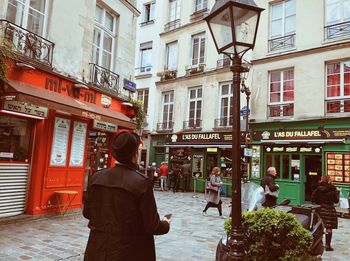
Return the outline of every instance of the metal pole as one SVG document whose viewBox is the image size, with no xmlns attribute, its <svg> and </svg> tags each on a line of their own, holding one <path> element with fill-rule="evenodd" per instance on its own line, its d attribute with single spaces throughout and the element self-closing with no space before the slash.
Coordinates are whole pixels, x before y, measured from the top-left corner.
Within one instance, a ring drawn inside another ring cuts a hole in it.
<svg viewBox="0 0 350 261">
<path fill-rule="evenodd" d="M 242 70 L 242 62 L 240 57 L 236 54 L 232 59 L 232 63 L 231 70 L 233 74 L 233 79 L 232 83 L 233 91 L 232 115 L 233 119 L 232 124 L 232 174 L 232 204 L 231 208 L 232 218 L 232 228 L 230 232 L 229 251 L 228 260 L 244 260 L 244 236 L 242 227 L 241 212 L 241 185 L 240 162 L 240 110 L 240 73 Z"/>
</svg>

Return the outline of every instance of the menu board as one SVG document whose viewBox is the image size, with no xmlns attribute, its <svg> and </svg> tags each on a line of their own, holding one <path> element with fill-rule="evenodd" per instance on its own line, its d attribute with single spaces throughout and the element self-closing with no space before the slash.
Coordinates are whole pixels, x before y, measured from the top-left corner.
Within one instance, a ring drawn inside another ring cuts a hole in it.
<svg viewBox="0 0 350 261">
<path fill-rule="evenodd" d="M 70 126 L 70 121 L 71 120 L 57 117 L 55 119 L 55 125 L 53 137 L 53 141 L 51 155 L 50 165 L 53 166 L 65 166 L 66 164 L 68 141 Z"/>
<path fill-rule="evenodd" d="M 326 160 L 327 160 L 326 164 L 327 168 L 326 167 L 327 175 L 330 176 L 331 180 L 337 182 L 350 182 L 350 153 L 327 153 L 326 156 Z"/>
<path fill-rule="evenodd" d="M 74 124 L 73 135 L 71 151 L 70 156 L 70 166 L 73 166 L 78 167 L 83 166 L 84 159 L 85 145 L 86 138 L 87 124 L 85 123 L 75 121 Z"/>
<path fill-rule="evenodd" d="M 253 144 L 252 149 L 252 156 L 251 161 L 252 165 L 251 170 L 251 178 L 260 178 L 260 146 L 254 146 Z"/>
</svg>

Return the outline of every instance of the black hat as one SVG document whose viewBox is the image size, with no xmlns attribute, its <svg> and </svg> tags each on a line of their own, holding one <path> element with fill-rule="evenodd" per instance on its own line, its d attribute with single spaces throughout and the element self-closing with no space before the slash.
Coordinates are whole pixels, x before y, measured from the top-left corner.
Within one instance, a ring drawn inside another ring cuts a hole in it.
<svg viewBox="0 0 350 261">
<path fill-rule="evenodd" d="M 119 133 L 114 137 L 112 144 L 112 154 L 114 158 L 120 162 L 125 162 L 123 163 L 131 162 L 132 158 L 135 154 L 139 147 L 141 141 L 139 136 L 135 133 L 132 133 L 124 131 Z"/>
</svg>

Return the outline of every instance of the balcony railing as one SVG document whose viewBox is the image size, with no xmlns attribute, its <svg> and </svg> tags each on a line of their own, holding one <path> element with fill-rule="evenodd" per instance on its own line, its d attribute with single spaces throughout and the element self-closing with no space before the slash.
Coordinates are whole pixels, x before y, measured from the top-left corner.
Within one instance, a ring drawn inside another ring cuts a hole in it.
<svg viewBox="0 0 350 261">
<path fill-rule="evenodd" d="M 52 68 L 53 51 L 54 47 L 54 43 L 40 36 L 6 20 L 0 20 L 0 37 L 2 37 L 8 41 L 13 45 L 14 52 L 21 56 L 30 62 L 38 62 L 42 64 L 48 65 Z"/>
<path fill-rule="evenodd" d="M 151 20 L 145 21 L 141 23 L 140 22 L 140 26 L 145 26 L 150 24 L 154 24 L 154 20 L 153 19 Z"/>
<path fill-rule="evenodd" d="M 193 120 L 185 121 L 183 123 L 183 128 L 184 130 L 201 129 L 202 127 L 202 120 L 194 119 Z"/>
<path fill-rule="evenodd" d="M 296 34 L 292 34 L 290 35 L 289 35 L 272 39 L 269 40 L 269 51 L 276 51 L 280 50 L 293 48 L 295 45 L 295 40 Z"/>
<path fill-rule="evenodd" d="M 91 83 L 103 91 L 113 92 L 114 94 L 118 94 L 119 90 L 119 75 L 107 69 L 96 64 L 90 63 L 90 72 L 91 80 L 90 78 Z"/>
<path fill-rule="evenodd" d="M 152 70 L 152 66 L 151 65 L 149 66 L 145 66 L 137 68 L 136 67 L 137 74 L 150 74 Z"/>
<path fill-rule="evenodd" d="M 225 58 L 223 59 L 217 60 L 217 67 L 218 69 L 221 68 L 229 67 L 231 62 L 231 59 L 229 58 Z"/>
<path fill-rule="evenodd" d="M 232 127 L 232 117 L 226 117 L 224 118 L 219 118 L 214 120 L 214 128 L 219 128 Z"/>
<path fill-rule="evenodd" d="M 173 129 L 173 122 L 169 121 L 167 122 L 165 122 L 157 123 L 157 132 L 172 131 Z"/>
<path fill-rule="evenodd" d="M 202 20 L 207 13 L 208 13 L 208 9 L 206 8 L 199 10 L 195 10 L 195 11 L 190 17 L 190 21 L 193 22 L 197 21 Z"/>
<path fill-rule="evenodd" d="M 164 25 L 164 31 L 168 31 L 173 30 L 181 26 L 181 21 L 180 19 L 176 19 L 176 20 L 171 21 Z"/>
<path fill-rule="evenodd" d="M 333 113 L 346 113 L 350 112 L 350 99 L 340 99 L 336 100 L 329 100 L 325 101 L 326 105 L 326 111 L 328 114 Z"/>
<path fill-rule="evenodd" d="M 325 29 L 325 39 L 331 39 L 346 36 L 350 36 L 350 21 L 346 22 L 330 25 L 324 27 Z"/>
<path fill-rule="evenodd" d="M 292 117 L 294 114 L 294 104 L 292 103 L 290 104 L 283 104 L 269 105 L 268 108 L 269 117 L 273 118 L 276 117 Z"/>
</svg>

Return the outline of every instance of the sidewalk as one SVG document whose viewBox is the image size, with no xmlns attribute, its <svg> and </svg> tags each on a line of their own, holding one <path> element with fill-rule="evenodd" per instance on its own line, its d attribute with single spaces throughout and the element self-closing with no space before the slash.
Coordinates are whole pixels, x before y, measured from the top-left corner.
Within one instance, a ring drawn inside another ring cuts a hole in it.
<svg viewBox="0 0 350 261">
<path fill-rule="evenodd" d="M 70 213 L 64 217 L 57 215 L 42 217 L 35 217 L 23 215 L 18 218 L 0 219 L 0 261 L 25 260 L 62 260 L 79 261 L 83 260 L 83 256 L 89 232 L 86 221 L 81 214 L 81 209 Z M 218 217 L 217 209 L 209 209 L 206 217 L 202 216 L 202 211 L 205 205 L 203 194 L 197 194 L 198 198 L 193 198 L 193 193 L 184 193 L 160 192 L 155 192 L 159 212 L 161 216 L 168 213 L 173 213 L 173 220 L 169 234 L 155 237 L 158 261 L 183 261 L 187 260 L 200 261 L 215 261 L 215 250 L 223 230 L 224 219 Z M 350 250 L 348 246 L 350 239 L 350 219 L 339 218 L 339 229 L 334 231 L 333 242 L 334 252 L 325 252 L 322 260 L 331 261 L 345 261 L 350 259 Z M 229 204 L 230 198 L 223 198 L 224 203 L 223 207 L 224 215 L 228 215 L 230 211 Z"/>
</svg>

